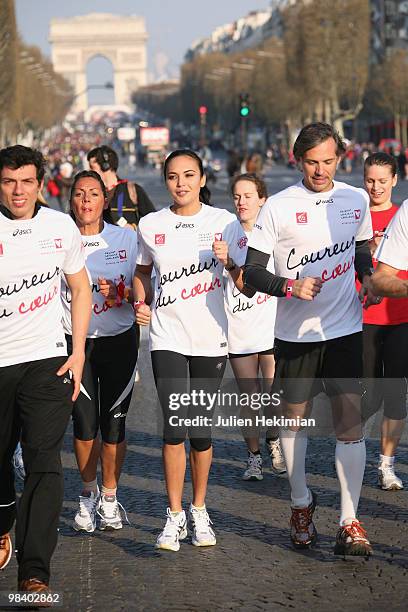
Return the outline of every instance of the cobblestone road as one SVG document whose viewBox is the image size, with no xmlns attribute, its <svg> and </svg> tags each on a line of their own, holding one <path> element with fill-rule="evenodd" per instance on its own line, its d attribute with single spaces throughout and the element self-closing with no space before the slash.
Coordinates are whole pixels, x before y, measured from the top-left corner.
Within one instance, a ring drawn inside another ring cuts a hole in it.
<svg viewBox="0 0 408 612">
<path fill-rule="evenodd" d="M 119 499 L 126 508 L 131 525 L 111 534 L 96 531 L 93 535 L 78 534 L 71 528 L 80 482 L 71 450 L 72 440 L 71 429 L 67 433 L 63 457 L 65 472 L 65 501 L 61 518 L 59 543 L 53 559 L 52 587 L 64 595 L 64 610 L 75 611 L 133 610 L 220 611 L 239 610 L 248 611 L 310 608 L 316 610 L 406 610 L 408 557 L 408 504 L 406 491 L 385 493 L 376 487 L 376 439 L 368 440 L 368 461 L 359 514 L 374 546 L 374 556 L 368 561 L 337 558 L 332 553 L 338 511 L 339 495 L 334 466 L 334 439 L 310 439 L 307 479 L 319 497 L 315 516 L 320 538 L 314 550 L 299 553 L 292 550 L 288 540 L 288 483 L 286 478 L 274 476 L 267 468 L 263 482 L 248 483 L 241 480 L 245 450 L 237 432 L 225 432 L 215 441 L 207 504 L 215 527 L 218 543 L 213 549 L 196 549 L 187 538 L 178 553 L 154 550 L 155 538 L 164 521 L 166 501 L 161 464 L 161 442 L 156 423 L 156 402 L 148 353 L 144 342 L 141 358 L 141 380 L 135 388 L 128 424 L 128 452 L 120 485 Z M 408 447 L 406 438 L 398 453 L 397 469 L 408 489 Z M 16 564 L 14 558 L 5 572 L 0 575 L 0 591 L 15 589 Z M 189 481 L 185 491 L 185 508 L 191 499 L 191 486 Z"/>
</svg>

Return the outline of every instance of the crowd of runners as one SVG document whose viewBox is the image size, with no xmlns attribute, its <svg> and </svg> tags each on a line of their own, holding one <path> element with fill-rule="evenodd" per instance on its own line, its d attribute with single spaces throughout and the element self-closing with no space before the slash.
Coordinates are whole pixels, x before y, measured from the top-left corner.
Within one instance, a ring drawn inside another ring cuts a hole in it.
<svg viewBox="0 0 408 612">
<path fill-rule="evenodd" d="M 305 478 L 308 431 L 302 423 L 311 416 L 313 400 L 323 390 L 330 398 L 336 442 L 335 462 L 340 488 L 340 508 L 334 554 L 370 556 L 373 548 L 357 514 L 366 461 L 364 423 L 383 408 L 378 468 L 379 485 L 385 490 L 404 488 L 394 469 L 394 459 L 406 418 L 408 344 L 408 200 L 399 209 L 392 204 L 392 190 L 397 181 L 396 159 L 385 153 L 371 153 L 364 161 L 365 191 L 334 179 L 346 148 L 340 136 L 329 124 L 315 123 L 302 128 L 294 146 L 294 156 L 302 177 L 296 184 L 269 197 L 264 181 L 254 173 L 241 174 L 231 181 L 231 194 L 236 214 L 212 205 L 201 158 L 188 148 L 170 152 L 162 168 L 170 205 L 156 212 L 143 188 L 118 177 L 118 157 L 110 147 L 100 146 L 88 152 L 89 167 L 73 177 L 66 214 L 49 209 L 41 200 L 45 168 L 43 153 L 17 144 L 0 151 L 0 479 L 0 570 L 6 567 L 11 557 L 14 522 L 19 591 L 49 593 L 50 561 L 57 542 L 58 523 L 63 497 L 60 451 L 70 417 L 73 422 L 74 448 L 80 479 L 79 500 L 72 524 L 76 531 L 121 530 L 126 515 L 118 490 L 126 449 L 126 418 L 135 381 L 141 325 L 148 328 L 152 369 L 163 416 L 163 468 L 168 500 L 164 525 L 156 540 L 156 548 L 177 551 L 190 528 L 194 546 L 215 546 L 217 534 L 206 507 L 207 484 L 212 462 L 212 419 L 216 405 L 208 400 L 220 389 L 228 358 L 240 393 L 253 397 L 263 392 L 280 400 L 265 407 L 265 416 L 281 417 L 281 425 L 266 427 L 265 444 L 274 474 L 287 473 L 291 493 L 288 534 L 294 548 L 307 548 L 315 544 L 318 532 L 312 518 L 319 500 Z M 243 479 L 262 481 L 261 427 L 255 423 L 251 406 L 240 411 L 247 454 Z M 187 439 L 193 494 L 187 513 L 183 508 Z M 25 478 L 23 492 L 17 503 L 14 483 L 15 469 Z M 171 399 L 184 397 L 175 414 Z"/>
</svg>

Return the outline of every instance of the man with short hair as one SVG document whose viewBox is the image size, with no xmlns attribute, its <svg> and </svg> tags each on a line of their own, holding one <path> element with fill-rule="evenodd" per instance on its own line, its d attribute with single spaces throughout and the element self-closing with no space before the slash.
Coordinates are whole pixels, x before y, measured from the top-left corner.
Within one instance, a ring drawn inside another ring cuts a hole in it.
<svg viewBox="0 0 408 612">
<path fill-rule="evenodd" d="M 105 145 L 90 150 L 87 157 L 91 169 L 97 172 L 101 175 L 108 192 L 108 205 L 115 223 L 121 227 L 130 226 L 136 229 L 138 225 L 140 218 L 151 212 L 156 211 L 153 204 L 144 190 L 140 185 L 118 177 L 117 172 L 119 165 L 119 160 L 118 156 L 114 150 Z"/>
<path fill-rule="evenodd" d="M 78 397 L 84 361 L 84 346 L 91 313 L 91 294 L 80 233 L 72 220 L 64 214 L 41 206 L 37 202 L 38 192 L 43 188 L 44 160 L 41 152 L 19 145 L 0 150 L 0 438 L 0 569 L 4 569 L 13 554 L 10 533 L 16 516 L 16 543 L 18 566 L 18 590 L 34 593 L 48 593 L 51 557 L 57 542 L 58 521 L 63 499 L 63 482 L 60 452 L 64 434 L 72 411 L 72 402 Z M 73 350 L 68 359 L 62 323 L 62 307 L 60 299 L 60 285 L 62 272 L 72 292 Z M 26 474 L 23 493 L 19 502 L 17 514 L 12 455 L 20 437 Z"/>
<path fill-rule="evenodd" d="M 366 300 L 365 308 L 377 300 L 369 288 L 372 262 L 367 240 L 373 237 L 366 191 L 333 180 L 337 166 L 346 147 L 338 134 L 329 124 L 315 123 L 303 127 L 294 145 L 294 154 L 304 179 L 269 198 L 263 206 L 250 238 L 244 281 L 249 287 L 279 297 L 275 327 L 276 390 L 281 391 L 283 415 L 287 418 L 306 418 L 310 415 L 312 398 L 324 389 L 330 397 L 336 436 L 335 463 L 341 491 L 341 514 L 335 549 L 335 554 L 369 555 L 373 550 L 356 515 L 365 467 L 366 454 L 360 414 L 360 392 L 359 379 L 362 375 L 362 326 L 361 301 Z M 291 506 L 290 537 L 295 548 L 307 548 L 314 544 L 317 534 L 312 518 L 316 504 L 316 495 L 307 487 L 305 471 L 307 436 L 301 427 L 291 426 L 281 428 L 281 442 L 291 488 Z M 362 283 L 360 301 L 355 289 L 355 270 Z M 272 253 L 274 258 L 276 275 L 265 270 Z"/>
</svg>

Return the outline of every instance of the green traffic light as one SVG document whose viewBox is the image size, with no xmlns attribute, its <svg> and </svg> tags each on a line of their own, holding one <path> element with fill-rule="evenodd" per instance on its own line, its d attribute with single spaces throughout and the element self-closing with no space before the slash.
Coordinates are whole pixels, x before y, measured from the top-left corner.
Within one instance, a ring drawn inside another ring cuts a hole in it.
<svg viewBox="0 0 408 612">
<path fill-rule="evenodd" d="M 242 107 L 240 110 L 240 115 L 243 117 L 247 117 L 249 114 L 249 108 L 247 107 Z"/>
</svg>

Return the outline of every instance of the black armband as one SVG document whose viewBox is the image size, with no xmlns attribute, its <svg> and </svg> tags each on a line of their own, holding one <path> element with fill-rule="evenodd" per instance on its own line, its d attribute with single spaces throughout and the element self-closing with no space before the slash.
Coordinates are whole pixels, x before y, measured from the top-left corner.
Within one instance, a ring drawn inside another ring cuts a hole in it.
<svg viewBox="0 0 408 612">
<path fill-rule="evenodd" d="M 362 241 L 357 241 L 355 248 L 355 258 L 354 265 L 357 276 L 361 283 L 365 274 L 372 274 L 373 265 L 371 253 L 369 247 L 369 240 L 364 240 Z"/>
<path fill-rule="evenodd" d="M 283 288 L 287 279 L 276 275 L 268 271 L 266 268 L 270 258 L 270 255 L 249 247 L 244 268 L 243 280 L 245 285 L 250 288 L 275 297 L 285 297 L 286 294 Z"/>
</svg>

